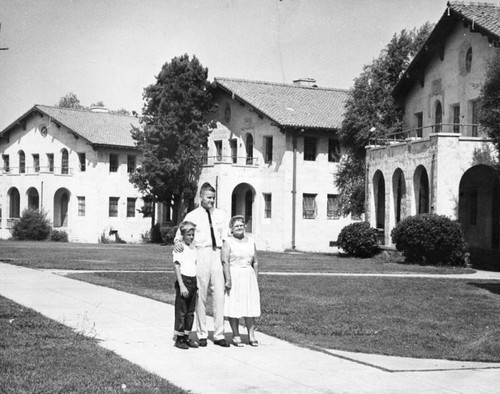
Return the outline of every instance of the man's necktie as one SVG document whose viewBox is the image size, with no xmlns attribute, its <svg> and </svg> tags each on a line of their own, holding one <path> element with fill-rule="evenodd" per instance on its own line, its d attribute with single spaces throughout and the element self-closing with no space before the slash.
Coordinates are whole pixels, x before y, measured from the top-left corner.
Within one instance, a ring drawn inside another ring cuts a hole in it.
<svg viewBox="0 0 500 394">
<path fill-rule="evenodd" d="M 212 247 L 215 248 L 217 247 L 217 245 L 213 228 L 213 226 L 210 211 L 207 209 L 206 211 L 207 213 L 210 226 L 210 230 L 212 243 Z"/>
</svg>

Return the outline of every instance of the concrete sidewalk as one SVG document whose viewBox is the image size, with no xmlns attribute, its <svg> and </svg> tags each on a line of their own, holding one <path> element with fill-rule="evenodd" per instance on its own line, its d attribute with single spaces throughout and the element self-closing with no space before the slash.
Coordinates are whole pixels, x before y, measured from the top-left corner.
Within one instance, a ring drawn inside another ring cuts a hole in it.
<svg viewBox="0 0 500 394">
<path fill-rule="evenodd" d="M 183 388 L 198 393 L 448 393 L 499 393 L 500 364 L 457 362 L 441 360 L 419 360 L 326 350 L 316 351 L 296 346 L 258 332 L 259 347 L 221 348 L 210 342 L 206 348 L 182 350 L 173 347 L 172 335 L 173 319 L 173 306 L 141 297 L 67 278 L 51 273 L 0 263 L 0 294 L 20 304 L 33 309 L 86 335 L 99 339 L 102 346 Z"/>
</svg>

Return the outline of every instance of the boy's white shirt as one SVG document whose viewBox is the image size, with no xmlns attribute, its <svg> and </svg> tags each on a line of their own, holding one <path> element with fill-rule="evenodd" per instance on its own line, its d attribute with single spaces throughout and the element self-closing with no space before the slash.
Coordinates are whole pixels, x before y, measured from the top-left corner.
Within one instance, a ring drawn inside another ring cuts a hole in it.
<svg viewBox="0 0 500 394">
<path fill-rule="evenodd" d="M 189 246 L 183 243 L 184 248 L 182 252 L 178 253 L 178 252 L 173 251 L 173 257 L 174 263 L 179 263 L 180 267 L 180 273 L 183 275 L 192 277 L 196 276 L 196 265 L 197 253 L 196 249 L 193 244 L 189 245 Z"/>
</svg>

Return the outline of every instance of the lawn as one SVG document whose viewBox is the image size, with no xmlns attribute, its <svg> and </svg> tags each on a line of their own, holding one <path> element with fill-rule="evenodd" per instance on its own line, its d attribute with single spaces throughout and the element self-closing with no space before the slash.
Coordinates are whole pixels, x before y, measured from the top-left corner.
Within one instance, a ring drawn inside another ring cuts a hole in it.
<svg viewBox="0 0 500 394">
<path fill-rule="evenodd" d="M 0 296 L 0 377 L 0 392 L 16 394 L 30 393 L 75 393 L 79 392 L 94 393 L 164 393 L 181 394 L 186 392 L 153 374 L 147 372 L 139 367 L 100 347 L 95 339 L 86 337 L 27 308 L 21 306 Z"/>
<path fill-rule="evenodd" d="M 295 276 L 264 275 L 265 273 L 279 271 L 351 273 L 467 273 L 471 269 L 429 267 L 401 264 L 401 259 L 355 259 L 317 254 L 274 253 L 260 252 L 262 274 L 260 280 L 263 313 L 257 325 L 260 331 L 306 346 L 402 356 L 464 360 L 500 361 L 500 282 L 433 278 Z M 0 242 L 0 260 L 9 259 L 13 263 L 30 267 L 78 270 L 95 269 L 106 271 L 97 273 L 70 273 L 71 277 L 137 294 L 172 304 L 174 276 L 172 272 L 171 247 L 132 245 L 89 245 Z M 120 270 L 145 271 L 141 272 L 119 272 Z M 164 269 L 164 272 L 147 272 Z"/>
</svg>

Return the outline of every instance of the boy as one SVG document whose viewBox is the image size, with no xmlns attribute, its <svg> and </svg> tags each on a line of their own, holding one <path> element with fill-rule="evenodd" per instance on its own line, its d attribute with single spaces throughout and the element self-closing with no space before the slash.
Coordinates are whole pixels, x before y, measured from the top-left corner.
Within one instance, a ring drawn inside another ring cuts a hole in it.
<svg viewBox="0 0 500 394">
<path fill-rule="evenodd" d="M 189 339 L 189 334 L 193 325 L 197 294 L 196 261 L 197 251 L 192 243 L 194 238 L 196 225 L 190 221 L 185 221 L 180 224 L 179 229 L 184 247 L 182 252 L 177 252 L 173 251 L 173 258 L 176 278 L 175 287 L 176 291 L 175 306 L 175 315 L 174 332 L 177 336 L 175 346 L 180 349 L 197 348 L 199 344 Z"/>
</svg>

